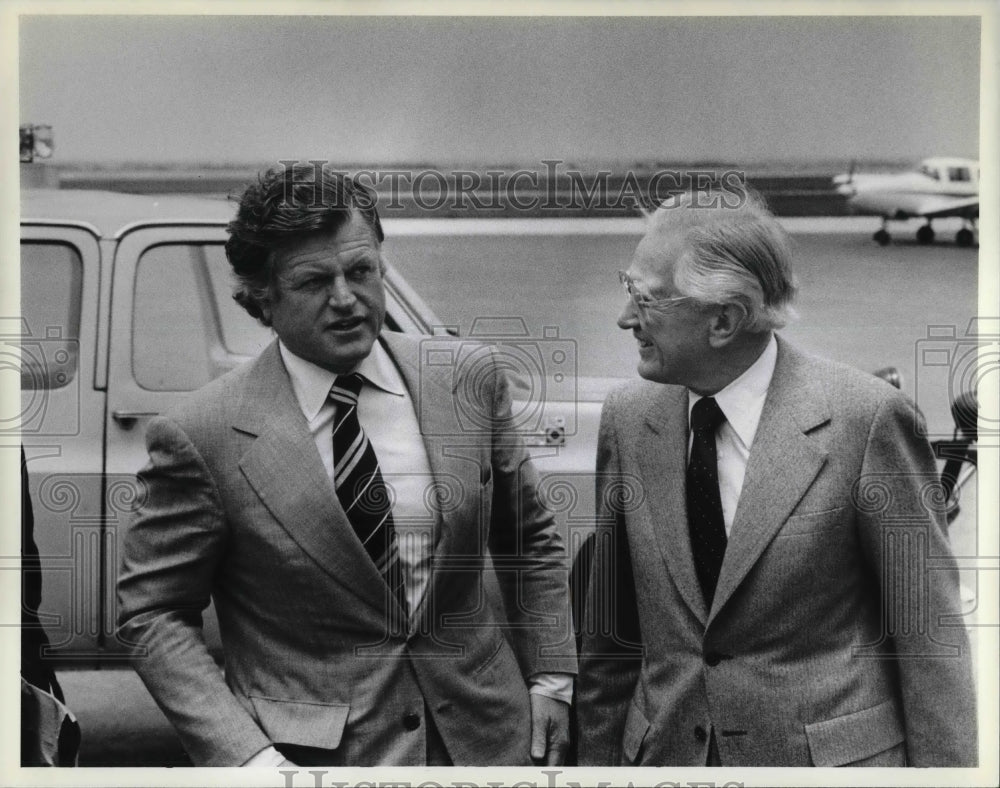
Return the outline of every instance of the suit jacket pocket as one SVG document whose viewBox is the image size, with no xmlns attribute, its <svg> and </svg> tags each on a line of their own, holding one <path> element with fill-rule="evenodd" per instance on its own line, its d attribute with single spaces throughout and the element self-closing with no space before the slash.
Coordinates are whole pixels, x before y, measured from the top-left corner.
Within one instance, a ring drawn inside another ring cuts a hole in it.
<svg viewBox="0 0 1000 788">
<path fill-rule="evenodd" d="M 875 706 L 850 714 L 806 725 L 805 729 L 812 762 L 814 766 L 841 766 L 865 759 L 894 747 L 906 739 L 896 701 L 891 699 Z"/>
<path fill-rule="evenodd" d="M 350 709 L 349 704 L 333 704 L 287 700 L 254 696 L 249 696 L 261 726 L 274 744 L 292 744 L 315 748 L 334 749 L 340 745 Z"/>
<path fill-rule="evenodd" d="M 489 648 L 487 658 L 477 667 L 473 670 L 472 675 L 477 676 L 493 666 L 505 645 L 505 637 L 499 636 L 495 645 Z"/>
<path fill-rule="evenodd" d="M 643 743 L 650 728 L 650 724 L 633 700 L 629 706 L 624 729 L 622 746 L 625 759 L 633 764 L 638 762 Z"/>
<path fill-rule="evenodd" d="M 848 507 L 843 506 L 816 512 L 797 513 L 789 517 L 777 534 L 777 538 L 792 536 L 811 535 L 841 527 L 849 522 Z"/>
</svg>

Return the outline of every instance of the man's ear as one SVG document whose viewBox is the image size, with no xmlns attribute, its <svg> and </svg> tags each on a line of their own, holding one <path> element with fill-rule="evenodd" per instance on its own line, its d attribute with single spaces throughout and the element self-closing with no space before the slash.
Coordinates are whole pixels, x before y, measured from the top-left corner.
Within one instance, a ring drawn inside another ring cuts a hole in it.
<svg viewBox="0 0 1000 788">
<path fill-rule="evenodd" d="M 730 302 L 713 307 L 710 319 L 709 332 L 709 343 L 714 348 L 721 348 L 726 346 L 742 333 L 743 328 L 747 315 L 745 308 L 739 303 Z"/>
<path fill-rule="evenodd" d="M 272 308 L 271 295 L 268 295 L 263 298 L 257 300 L 256 306 L 260 312 L 260 320 L 265 326 L 270 327 L 272 324 Z"/>
</svg>

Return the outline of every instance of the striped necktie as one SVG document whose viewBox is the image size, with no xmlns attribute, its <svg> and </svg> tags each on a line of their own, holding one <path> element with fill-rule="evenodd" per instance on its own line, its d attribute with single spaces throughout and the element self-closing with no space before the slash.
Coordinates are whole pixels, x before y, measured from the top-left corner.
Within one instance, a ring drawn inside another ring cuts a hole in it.
<svg viewBox="0 0 1000 788">
<path fill-rule="evenodd" d="M 391 510 L 392 496 L 384 483 L 375 451 L 360 424 L 357 413 L 358 398 L 363 382 L 360 374 L 339 375 L 335 380 L 329 396 L 337 407 L 333 430 L 334 484 L 338 498 L 355 532 L 394 596 L 404 611 L 408 611 L 402 570 Z"/>
</svg>

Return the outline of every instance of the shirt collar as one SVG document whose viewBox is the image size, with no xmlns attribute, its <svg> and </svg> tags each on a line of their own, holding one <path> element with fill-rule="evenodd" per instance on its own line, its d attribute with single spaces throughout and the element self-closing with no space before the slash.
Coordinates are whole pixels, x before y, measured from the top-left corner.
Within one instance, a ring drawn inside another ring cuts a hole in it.
<svg viewBox="0 0 1000 788">
<path fill-rule="evenodd" d="M 728 422 L 744 445 L 748 448 L 752 445 L 759 423 L 768 388 L 774 372 L 777 355 L 777 344 L 773 332 L 765 348 L 755 362 L 738 377 L 713 396 L 726 418 Z M 695 402 L 702 397 L 689 390 L 689 416 Z"/>
<path fill-rule="evenodd" d="M 337 374 L 321 367 L 294 354 L 279 340 L 279 352 L 289 374 L 294 392 L 304 415 L 310 421 L 315 418 L 326 402 Z M 365 378 L 366 382 L 394 395 L 406 397 L 407 391 L 399 373 L 380 341 L 373 345 L 372 352 L 353 370 Z"/>
</svg>

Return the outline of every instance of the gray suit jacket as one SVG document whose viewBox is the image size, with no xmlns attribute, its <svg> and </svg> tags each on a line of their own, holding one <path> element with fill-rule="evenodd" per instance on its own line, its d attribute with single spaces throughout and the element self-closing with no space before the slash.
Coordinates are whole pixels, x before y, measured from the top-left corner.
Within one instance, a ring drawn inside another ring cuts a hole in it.
<svg viewBox="0 0 1000 788">
<path fill-rule="evenodd" d="M 217 380 L 192 396 L 179 412 L 151 422 L 146 438 L 151 461 L 139 475 L 149 494 L 125 532 L 119 585 L 120 635 L 138 646 L 134 665 L 198 765 L 238 765 L 271 743 L 321 751 L 318 760 L 333 765 L 401 765 L 425 763 L 425 703 L 455 764 L 528 764 L 530 713 L 526 679 L 536 672 L 575 672 L 575 658 L 543 656 L 544 645 L 566 641 L 568 610 L 563 544 L 535 493 L 536 477 L 522 444 L 503 417 L 511 412 L 506 383 L 485 347 L 473 381 L 452 366 L 420 365 L 420 339 L 386 332 L 381 337 L 414 398 L 432 472 L 427 491 L 435 530 L 434 562 L 427 592 L 409 632 L 387 633 L 387 605 L 397 605 L 349 524 L 325 471 L 274 343 L 255 361 Z M 216 604 L 225 657 L 224 674 L 209 655 L 201 633 L 201 614 L 212 598 Z M 470 431 L 467 413 L 486 415 L 485 430 Z M 491 555 L 503 603 L 489 593 Z"/>
<path fill-rule="evenodd" d="M 712 735 L 723 765 L 974 765 L 976 758 L 975 702 L 967 637 L 960 618 L 957 573 L 946 538 L 934 459 L 926 441 L 917 434 L 914 407 L 902 394 L 876 378 L 838 364 L 806 356 L 779 338 L 777 363 L 747 466 L 745 480 L 712 606 L 706 609 L 693 564 L 685 507 L 688 397 L 685 388 L 638 381 L 609 396 L 603 411 L 598 457 L 598 526 L 579 677 L 580 753 L 590 764 L 705 765 Z"/>
</svg>

